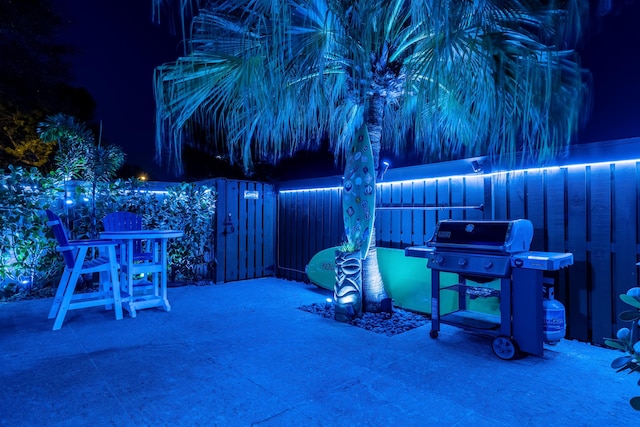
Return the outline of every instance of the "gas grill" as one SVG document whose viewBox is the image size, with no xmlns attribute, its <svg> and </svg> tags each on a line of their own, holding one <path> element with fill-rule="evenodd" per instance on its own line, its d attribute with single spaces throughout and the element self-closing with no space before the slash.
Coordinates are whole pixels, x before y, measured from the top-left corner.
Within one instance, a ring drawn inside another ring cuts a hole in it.
<svg viewBox="0 0 640 427">
<path fill-rule="evenodd" d="M 409 247 L 405 249 L 405 256 L 428 258 L 427 266 L 431 271 L 432 304 L 432 325 L 430 336 L 437 339 L 441 323 L 452 325 L 476 332 L 493 336 L 492 349 L 497 356 L 503 359 L 513 359 L 520 351 L 542 356 L 544 339 L 543 322 L 543 289 L 546 283 L 554 283 L 550 273 L 573 264 L 573 255 L 569 253 L 541 252 L 529 251 L 533 235 L 533 225 L 529 220 L 519 219 L 508 221 L 473 221 L 445 220 L 438 222 L 433 236 L 426 246 Z M 483 308 L 473 300 L 493 297 L 499 299 L 499 314 Z M 449 273 L 447 283 L 441 283 L 441 273 Z M 448 296 L 449 300 L 444 311 L 441 302 Z"/>
</svg>

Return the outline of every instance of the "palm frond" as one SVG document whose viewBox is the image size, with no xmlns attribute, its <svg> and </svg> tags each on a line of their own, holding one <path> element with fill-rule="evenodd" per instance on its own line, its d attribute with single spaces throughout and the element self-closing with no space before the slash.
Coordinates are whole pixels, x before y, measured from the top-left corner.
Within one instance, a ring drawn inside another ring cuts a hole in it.
<svg viewBox="0 0 640 427">
<path fill-rule="evenodd" d="M 583 116 L 588 86 L 573 47 L 582 26 L 586 1 L 476 0 L 472 2 L 415 0 L 232 0 L 202 4 L 192 23 L 187 55 L 156 69 L 157 155 L 167 154 L 170 162 L 180 167 L 182 145 L 190 143 L 195 127 L 207 129 L 207 138 L 213 141 L 222 139 L 230 158 L 249 168 L 255 158 L 275 162 L 328 136 L 338 159 L 346 151 L 351 137 L 363 122 L 368 124 L 374 149 L 387 148 L 399 154 L 411 148 L 425 157 L 489 154 L 510 160 L 518 149 L 540 158 L 553 156 L 570 142 Z"/>
</svg>

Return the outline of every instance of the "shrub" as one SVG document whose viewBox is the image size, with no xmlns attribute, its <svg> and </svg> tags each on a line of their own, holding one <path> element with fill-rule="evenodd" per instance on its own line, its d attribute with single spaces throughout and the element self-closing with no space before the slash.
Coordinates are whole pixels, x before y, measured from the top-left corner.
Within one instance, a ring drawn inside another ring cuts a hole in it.
<svg viewBox="0 0 640 427">
<path fill-rule="evenodd" d="M 0 290 L 0 298 L 7 298 L 16 293 L 28 292 L 35 288 L 41 288 L 61 273 L 62 265 L 57 253 L 55 241 L 49 238 L 49 228 L 46 224 L 46 219 L 41 215 L 42 209 L 55 205 L 61 190 L 56 185 L 56 180 L 50 176 L 42 176 L 38 170 L 34 168 L 27 170 L 21 167 L 9 166 L 9 171 L 0 178 L 0 276 L 2 280 Z"/>
<path fill-rule="evenodd" d="M 170 276 L 171 281 L 183 281 L 196 282 L 202 279 L 204 275 L 210 271 L 212 262 L 215 212 L 217 194 L 215 189 L 205 186 L 199 186 L 193 183 L 183 183 L 167 188 L 166 194 L 161 197 L 154 193 L 147 192 L 142 188 L 131 188 L 123 190 L 115 202 L 114 210 L 128 211 L 143 215 L 143 228 L 171 229 L 181 230 L 185 233 L 182 238 L 170 241 L 168 247 L 168 255 L 171 263 Z"/>
<path fill-rule="evenodd" d="M 170 261 L 170 281 L 199 282 L 209 273 L 212 265 L 216 190 L 208 187 L 184 183 L 167 188 L 166 194 L 148 191 L 148 185 L 135 179 L 99 183 L 95 188 L 89 182 L 76 182 L 75 190 L 69 199 L 73 203 L 67 204 L 62 197 L 65 190 L 55 174 L 44 177 L 35 169 L 11 168 L 1 179 L 0 194 L 0 270 L 0 299 L 15 298 L 16 294 L 38 290 L 58 280 L 63 268 L 62 260 L 56 249 L 56 243 L 42 213 L 44 209 L 51 208 L 59 214 L 69 230 L 71 239 L 90 238 L 96 226 L 101 230 L 101 220 L 108 212 L 127 211 L 142 215 L 144 228 L 175 229 L 184 231 L 184 238 L 171 240 L 167 248 Z"/>
<path fill-rule="evenodd" d="M 638 323 L 640 316 L 640 287 L 634 287 L 628 290 L 626 294 L 621 294 L 620 299 L 635 309 L 621 312 L 618 318 L 623 321 L 631 322 L 630 328 L 622 328 L 618 331 L 615 339 L 606 339 L 605 344 L 613 348 L 626 352 L 628 354 L 617 358 L 611 363 L 611 367 L 615 369 L 619 372 L 629 371 L 629 373 L 634 372 L 640 372 L 640 341 Z M 640 395 L 630 399 L 630 403 L 633 408 L 640 411 Z"/>
</svg>

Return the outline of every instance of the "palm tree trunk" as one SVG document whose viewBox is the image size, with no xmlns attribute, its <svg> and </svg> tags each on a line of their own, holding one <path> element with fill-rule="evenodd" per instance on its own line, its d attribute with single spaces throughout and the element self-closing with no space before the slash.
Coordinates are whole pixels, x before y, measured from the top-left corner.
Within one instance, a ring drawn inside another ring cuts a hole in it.
<svg viewBox="0 0 640 427">
<path fill-rule="evenodd" d="M 367 257 L 363 260 L 362 267 L 362 289 L 363 311 L 375 313 L 383 311 L 386 312 L 392 312 L 392 307 L 391 300 L 386 292 L 379 268 L 377 254 L 377 248 L 375 240 L 375 226 L 373 230 L 374 235 L 370 241 Z"/>
<path fill-rule="evenodd" d="M 364 312 L 381 312 L 381 311 L 392 312 L 392 307 L 391 300 L 386 292 L 379 268 L 377 255 L 376 236 L 375 227 L 372 227 L 372 234 L 367 255 L 363 262 L 362 293 L 362 304 Z M 379 168 L 379 158 L 381 147 L 381 135 L 384 106 L 384 98 L 378 95 L 374 95 L 370 101 L 366 122 L 373 153 L 376 176 Z"/>
</svg>

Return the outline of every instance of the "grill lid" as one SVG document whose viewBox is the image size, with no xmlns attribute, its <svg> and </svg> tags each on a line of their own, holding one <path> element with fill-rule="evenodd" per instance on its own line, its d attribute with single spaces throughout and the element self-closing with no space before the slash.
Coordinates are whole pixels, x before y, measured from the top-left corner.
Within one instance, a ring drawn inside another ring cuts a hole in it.
<svg viewBox="0 0 640 427">
<path fill-rule="evenodd" d="M 510 254 L 528 251 L 533 237 L 533 226 L 530 220 L 523 219 L 507 221 L 475 221 L 443 220 L 438 222 L 433 237 L 426 244 L 437 249 L 456 251 L 484 251 Z"/>
</svg>

